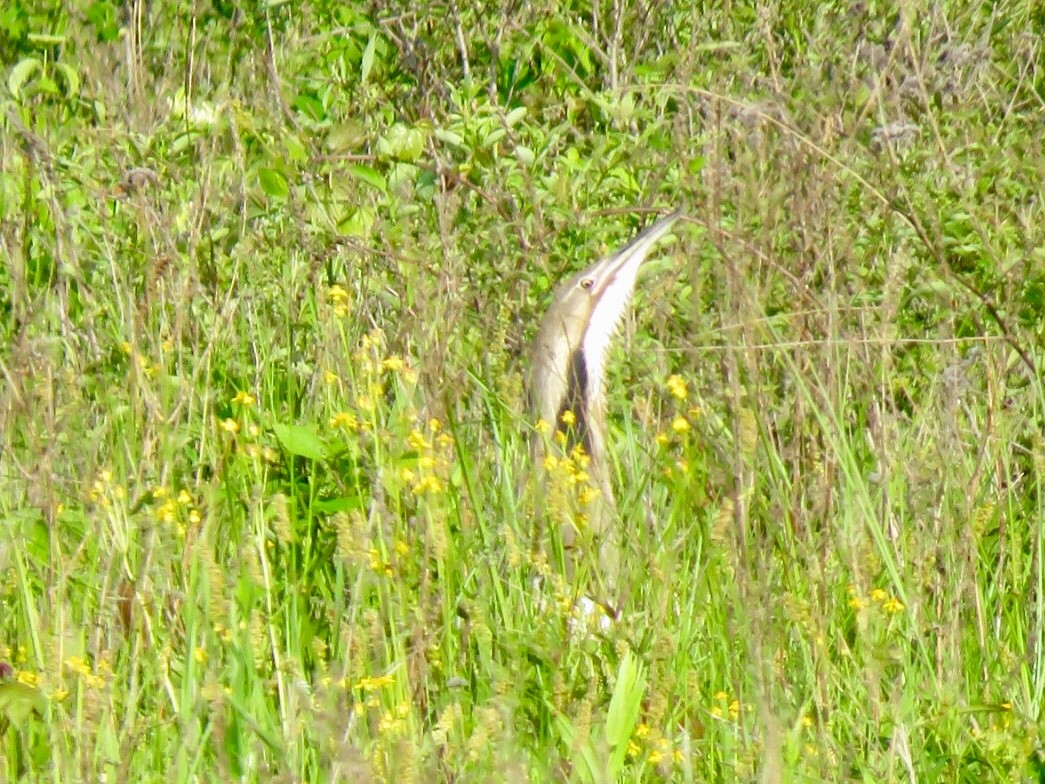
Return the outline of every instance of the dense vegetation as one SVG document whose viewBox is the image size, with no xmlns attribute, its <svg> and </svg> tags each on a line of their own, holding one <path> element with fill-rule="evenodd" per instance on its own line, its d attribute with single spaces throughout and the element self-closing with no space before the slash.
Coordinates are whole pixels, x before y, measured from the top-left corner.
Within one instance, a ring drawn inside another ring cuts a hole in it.
<svg viewBox="0 0 1045 784">
<path fill-rule="evenodd" d="M 1045 399 L 1040 374 L 1045 333 L 1045 16 L 1039 3 L 703 2 L 303 3 L 7 0 L 0 15 L 0 780 L 107 781 L 1024 781 L 1043 780 Z M 646 271 L 610 368 L 611 451 L 627 548 L 620 618 L 584 614 L 584 572 L 567 581 L 552 544 L 561 508 L 533 489 L 522 387 L 527 345 L 554 284 L 674 205 L 688 216 Z"/>
</svg>

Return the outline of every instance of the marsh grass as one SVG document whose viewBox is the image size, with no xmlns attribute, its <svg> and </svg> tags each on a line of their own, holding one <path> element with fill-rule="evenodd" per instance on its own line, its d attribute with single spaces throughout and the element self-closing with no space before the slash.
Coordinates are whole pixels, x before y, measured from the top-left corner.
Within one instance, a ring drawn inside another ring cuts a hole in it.
<svg viewBox="0 0 1045 784">
<path fill-rule="evenodd" d="M 3 348 L 0 358 L 0 769 L 7 780 L 567 781 L 1030 781 L 1042 778 L 1042 388 L 1041 17 L 1029 6 L 739 5 L 730 12 L 681 6 L 528 7 L 525 18 L 437 6 L 377 14 L 351 5 L 246 9 L 101 4 L 35 9 L 19 2 L 1 27 L 6 84 L 0 145 Z M 647 273 L 610 366 L 611 445 L 625 546 L 620 617 L 581 613 L 594 558 L 568 581 L 549 497 L 532 491 L 531 423 L 522 412 L 525 347 L 555 280 L 627 238 L 655 209 L 681 204 L 689 217 Z"/>
</svg>

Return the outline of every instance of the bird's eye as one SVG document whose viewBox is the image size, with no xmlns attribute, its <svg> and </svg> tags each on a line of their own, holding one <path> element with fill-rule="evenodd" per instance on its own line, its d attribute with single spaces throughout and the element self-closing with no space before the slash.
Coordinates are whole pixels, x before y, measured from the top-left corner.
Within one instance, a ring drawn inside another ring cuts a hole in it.
<svg viewBox="0 0 1045 784">
<path fill-rule="evenodd" d="M 585 278 L 580 281 L 580 285 L 583 289 L 588 290 L 592 288 L 594 284 L 594 280 L 591 278 Z"/>
</svg>

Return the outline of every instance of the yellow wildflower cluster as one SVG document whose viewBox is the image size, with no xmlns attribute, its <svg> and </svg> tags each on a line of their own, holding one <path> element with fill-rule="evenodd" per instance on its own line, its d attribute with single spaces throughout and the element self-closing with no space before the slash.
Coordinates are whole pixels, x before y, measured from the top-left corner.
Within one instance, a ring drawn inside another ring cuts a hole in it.
<svg viewBox="0 0 1045 784">
<path fill-rule="evenodd" d="M 665 449 L 674 443 L 685 444 L 687 435 L 693 430 L 693 422 L 701 416 L 700 408 L 691 405 L 683 411 L 678 409 L 671 420 L 668 430 L 659 432 L 655 438 L 659 446 Z M 685 379 L 678 375 L 671 375 L 667 380 L 665 385 L 670 396 L 681 404 L 689 399 L 689 392 L 688 385 Z M 670 475 L 673 469 L 683 473 L 688 472 L 688 465 L 684 459 L 679 457 L 673 468 L 666 468 L 664 473 Z"/>
<path fill-rule="evenodd" d="M 354 433 L 359 431 L 363 424 L 353 413 L 341 411 L 335 414 L 329 419 L 328 424 L 329 428 L 333 430 L 341 430 Z"/>
<path fill-rule="evenodd" d="M 74 656 L 65 660 L 64 665 L 68 672 L 78 677 L 87 688 L 98 690 L 104 688 L 112 677 L 111 665 L 104 659 L 99 662 L 97 668 L 92 668 L 84 658 L 79 656 Z"/>
<path fill-rule="evenodd" d="M 877 605 L 886 615 L 896 615 L 902 613 L 905 608 L 901 600 L 880 588 L 871 589 L 869 597 L 862 596 L 855 585 L 849 585 L 847 591 L 849 595 L 848 606 L 854 610 L 859 611 L 864 610 L 872 604 Z"/>
<path fill-rule="evenodd" d="M 152 496 L 154 503 L 159 505 L 155 507 L 156 517 L 160 522 L 174 527 L 179 536 L 184 536 L 186 532 L 186 523 L 197 527 L 202 521 L 201 514 L 190 493 L 182 488 L 175 496 L 168 487 L 158 486 L 152 489 Z"/>
<path fill-rule="evenodd" d="M 713 697 L 713 703 L 709 709 L 710 715 L 717 719 L 730 721 L 736 723 L 740 717 L 741 707 L 739 700 L 733 699 L 724 691 L 719 691 Z"/>
<path fill-rule="evenodd" d="M 118 502 L 126 500 L 126 489 L 121 485 L 115 482 L 111 470 L 103 469 L 99 473 L 88 492 L 88 499 L 100 507 L 107 508 Z"/>
<path fill-rule="evenodd" d="M 443 430 L 442 423 L 436 418 L 430 418 L 423 429 L 419 427 L 413 428 L 406 438 L 406 444 L 409 449 L 417 454 L 416 467 L 404 467 L 400 472 L 400 478 L 408 485 L 415 496 L 429 496 L 444 492 L 446 488 L 453 456 L 453 438 Z"/>
<path fill-rule="evenodd" d="M 666 385 L 671 395 L 679 400 L 686 400 L 688 397 L 688 389 L 686 381 L 680 375 L 672 375 L 667 380 Z"/>
<path fill-rule="evenodd" d="M 372 419 L 372 415 L 378 412 L 389 383 L 411 386 L 416 383 L 417 373 L 404 358 L 387 352 L 386 340 L 383 331 L 374 329 L 362 338 L 356 350 L 351 354 L 357 391 L 355 405 L 357 410 L 367 415 L 363 419 Z M 341 381 L 334 373 L 331 380 Z"/>
<path fill-rule="evenodd" d="M 593 502 L 597 497 L 599 491 L 593 486 L 591 477 L 588 471 L 590 464 L 590 458 L 581 444 L 577 444 L 566 454 L 556 454 L 552 451 L 547 452 L 543 461 L 543 466 L 548 478 L 549 498 L 560 496 L 562 500 L 574 501 L 581 509 Z"/>
<path fill-rule="evenodd" d="M 406 703 L 400 703 L 393 708 L 382 712 L 378 725 L 378 730 L 380 734 L 384 736 L 401 734 L 405 732 L 407 727 L 406 720 L 410 714 L 410 706 Z"/>
<path fill-rule="evenodd" d="M 385 560 L 380 550 L 376 548 L 371 548 L 368 553 L 370 568 L 376 573 L 388 577 L 394 576 L 395 571 L 391 562 Z"/>
<path fill-rule="evenodd" d="M 382 676 L 370 677 L 363 676 L 355 685 L 355 688 L 365 693 L 376 692 L 391 686 L 395 684 L 395 677 L 391 674 L 387 674 Z"/>
<path fill-rule="evenodd" d="M 627 750 L 628 756 L 634 760 L 642 760 L 651 765 L 669 769 L 672 765 L 682 761 L 682 750 L 676 749 L 671 739 L 664 736 L 660 731 L 641 721 L 634 730 L 632 737 L 629 741 Z"/>
<path fill-rule="evenodd" d="M 406 721 L 410 713 L 410 706 L 406 703 L 400 703 L 390 708 L 382 709 L 383 701 L 385 705 L 394 697 L 390 693 L 397 682 L 393 673 L 379 676 L 363 676 L 350 687 L 357 693 L 352 710 L 359 716 L 365 715 L 368 710 L 381 710 L 377 724 L 380 735 L 401 734 L 406 728 Z"/>
<path fill-rule="evenodd" d="M 328 289 L 327 296 L 328 301 L 334 313 L 337 318 L 345 318 L 351 311 L 351 304 L 349 292 L 342 286 L 338 284 L 334 284 Z"/>
<path fill-rule="evenodd" d="M 390 373 L 400 377 L 409 384 L 416 382 L 416 371 L 408 365 L 407 361 L 398 355 L 387 353 L 386 337 L 383 331 L 379 329 L 373 329 L 368 334 L 363 336 L 357 349 L 353 354 L 353 359 L 357 368 L 361 371 L 366 379 L 378 379 L 383 373 Z"/>
</svg>

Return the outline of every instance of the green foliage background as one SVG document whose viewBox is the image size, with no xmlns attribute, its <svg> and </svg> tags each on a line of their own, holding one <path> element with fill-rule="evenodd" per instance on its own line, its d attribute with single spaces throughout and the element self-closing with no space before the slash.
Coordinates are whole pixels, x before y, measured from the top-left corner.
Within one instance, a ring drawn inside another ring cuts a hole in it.
<svg viewBox="0 0 1045 784">
<path fill-rule="evenodd" d="M 1045 16 L 1039 3 L 559 3 L 11 2 L 0 11 L 0 608 L 0 777 L 11 780 L 486 781 L 807 780 L 1031 781 L 1043 779 L 1043 400 Z M 626 554 L 622 614 L 610 624 L 581 614 L 591 559 L 568 581 L 556 556 L 558 508 L 527 484 L 531 423 L 521 405 L 527 343 L 555 283 L 675 205 L 688 216 L 641 280 L 634 313 L 610 364 L 611 440 Z"/>
</svg>

